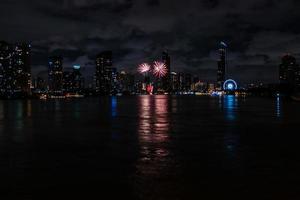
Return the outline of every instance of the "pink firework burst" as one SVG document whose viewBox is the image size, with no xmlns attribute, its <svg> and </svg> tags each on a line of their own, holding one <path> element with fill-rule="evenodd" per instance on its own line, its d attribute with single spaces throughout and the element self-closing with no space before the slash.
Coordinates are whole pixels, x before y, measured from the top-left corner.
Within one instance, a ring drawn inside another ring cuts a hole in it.
<svg viewBox="0 0 300 200">
<path fill-rule="evenodd" d="M 151 66 L 147 63 L 142 63 L 144 64 L 140 64 L 138 68 L 138 72 L 143 74 L 149 72 L 151 68 Z"/>
<path fill-rule="evenodd" d="M 154 64 L 153 69 L 153 73 L 155 76 L 160 78 L 166 76 L 166 75 L 168 71 L 165 64 L 163 62 L 155 61 Z"/>
</svg>

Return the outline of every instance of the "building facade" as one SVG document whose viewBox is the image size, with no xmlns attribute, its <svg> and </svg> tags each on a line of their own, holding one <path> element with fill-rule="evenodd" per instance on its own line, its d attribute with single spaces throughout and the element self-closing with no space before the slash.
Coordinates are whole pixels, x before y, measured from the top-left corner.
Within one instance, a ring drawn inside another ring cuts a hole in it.
<svg viewBox="0 0 300 200">
<path fill-rule="evenodd" d="M 171 60 L 170 56 L 167 51 L 164 51 L 162 54 L 162 62 L 165 64 L 167 71 L 166 75 L 163 77 L 162 78 L 162 84 L 163 90 L 168 91 L 166 92 L 170 92 L 172 91 L 171 80 Z"/>
<path fill-rule="evenodd" d="M 281 90 L 284 92 L 290 93 L 295 91 L 299 91 L 300 87 L 300 68 L 296 61 L 296 58 L 292 56 L 289 54 L 288 54 L 284 56 L 283 55 L 281 63 L 279 67 L 279 79 L 281 87 Z"/>
<path fill-rule="evenodd" d="M 79 94 L 83 93 L 84 85 L 84 79 L 80 71 L 80 66 L 76 65 L 77 66 L 73 66 L 73 71 L 67 71 L 63 72 L 63 92 L 66 93 L 75 93 Z"/>
<path fill-rule="evenodd" d="M 113 92 L 116 88 L 117 74 L 116 68 L 112 68 L 112 52 L 110 51 L 106 51 L 99 54 L 96 59 L 96 64 L 95 81 L 95 85 L 96 93 L 99 94 L 109 94 Z"/>
<path fill-rule="evenodd" d="M 223 42 L 220 43 L 219 54 L 218 66 L 217 73 L 217 90 L 222 90 L 222 87 L 225 81 L 226 77 L 226 63 L 227 65 L 226 57 L 227 45 Z"/>
<path fill-rule="evenodd" d="M 49 92 L 52 94 L 61 95 L 63 92 L 63 58 L 59 56 L 56 56 L 49 58 L 48 69 L 49 67 L 48 74 L 48 78 Z"/>
<path fill-rule="evenodd" d="M 7 97 L 23 97 L 27 96 L 31 94 L 31 79 L 30 50 L 31 46 L 27 44 L 18 44 L 12 45 L 8 43 L 4 42 L 0 42 L 0 87 L 1 95 Z"/>
</svg>

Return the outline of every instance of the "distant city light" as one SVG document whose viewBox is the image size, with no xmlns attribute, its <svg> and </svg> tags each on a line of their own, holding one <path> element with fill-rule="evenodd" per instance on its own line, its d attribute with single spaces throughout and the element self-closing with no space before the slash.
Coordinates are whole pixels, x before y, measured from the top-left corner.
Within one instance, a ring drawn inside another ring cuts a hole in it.
<svg viewBox="0 0 300 200">
<path fill-rule="evenodd" d="M 163 62 L 155 61 L 154 64 L 153 69 L 153 73 L 155 76 L 160 78 L 166 76 L 167 72 L 167 70 L 166 66 Z"/>
<path fill-rule="evenodd" d="M 226 48 L 229 46 L 224 42 L 222 41 L 220 44 Z"/>
<path fill-rule="evenodd" d="M 143 74 L 149 72 L 151 70 L 151 66 L 147 63 L 143 63 L 141 64 L 140 64 L 138 68 L 138 72 Z"/>
<path fill-rule="evenodd" d="M 78 70 L 79 69 L 82 67 L 79 65 L 74 65 L 73 68 Z"/>
</svg>

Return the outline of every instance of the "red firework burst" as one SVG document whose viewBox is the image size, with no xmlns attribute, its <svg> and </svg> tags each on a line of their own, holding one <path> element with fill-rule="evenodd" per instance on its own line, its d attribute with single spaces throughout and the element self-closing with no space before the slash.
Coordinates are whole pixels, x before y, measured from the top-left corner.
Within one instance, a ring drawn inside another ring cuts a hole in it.
<svg viewBox="0 0 300 200">
<path fill-rule="evenodd" d="M 151 67 L 148 63 L 143 63 L 141 64 L 140 64 L 138 68 L 138 72 L 142 74 L 146 73 L 150 71 Z"/>
<path fill-rule="evenodd" d="M 153 73 L 155 76 L 160 78 L 165 76 L 166 75 L 168 71 L 165 64 L 163 62 L 155 61 L 154 64 L 153 69 Z"/>
</svg>

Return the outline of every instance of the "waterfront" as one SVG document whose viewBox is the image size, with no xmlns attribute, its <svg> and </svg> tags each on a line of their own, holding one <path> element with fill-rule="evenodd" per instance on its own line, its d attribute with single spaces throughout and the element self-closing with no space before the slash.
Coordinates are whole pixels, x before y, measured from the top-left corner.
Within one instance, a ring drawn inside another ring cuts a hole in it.
<svg viewBox="0 0 300 200">
<path fill-rule="evenodd" d="M 36 100 L 21 100 L 0 101 L 0 172 L 2 185 L 0 195 L 5 199 L 15 198 L 20 199 L 30 199 L 34 198 L 49 199 L 64 197 L 100 198 L 109 194 L 111 199 L 116 197 L 135 199 L 225 199 L 233 198 L 246 199 L 299 199 L 300 163 L 299 155 L 300 151 L 298 131 L 299 125 L 300 104 L 292 101 L 283 101 L 278 98 L 237 98 L 233 96 L 216 97 L 202 96 L 130 96 L 126 97 L 112 97 L 42 101 Z"/>
</svg>

